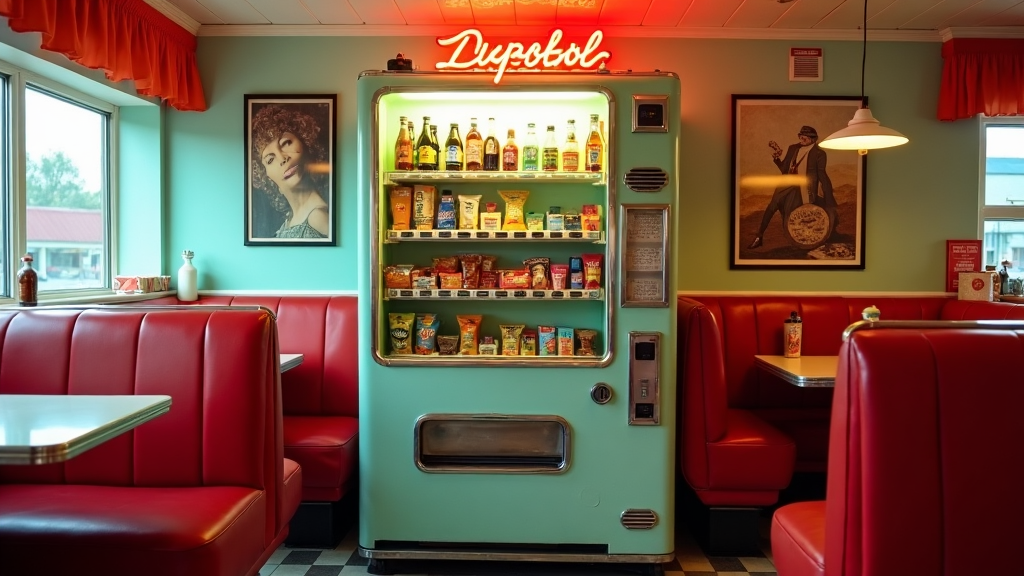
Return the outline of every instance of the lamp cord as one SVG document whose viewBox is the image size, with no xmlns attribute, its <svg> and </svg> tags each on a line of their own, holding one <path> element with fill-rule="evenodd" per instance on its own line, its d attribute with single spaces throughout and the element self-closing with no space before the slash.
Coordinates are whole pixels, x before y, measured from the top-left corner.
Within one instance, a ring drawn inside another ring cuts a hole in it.
<svg viewBox="0 0 1024 576">
<path fill-rule="evenodd" d="M 863 33 L 862 56 L 862 67 L 861 90 L 861 108 L 866 108 L 864 101 L 865 99 L 864 92 L 865 81 L 866 59 L 867 35 L 867 24 L 868 12 L 867 8 L 868 0 L 864 0 L 863 17 Z"/>
</svg>

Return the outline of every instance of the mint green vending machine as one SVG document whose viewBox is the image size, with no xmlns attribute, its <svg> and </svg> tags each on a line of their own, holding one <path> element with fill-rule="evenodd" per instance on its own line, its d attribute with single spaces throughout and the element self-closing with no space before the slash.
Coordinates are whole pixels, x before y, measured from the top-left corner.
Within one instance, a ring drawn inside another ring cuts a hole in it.
<svg viewBox="0 0 1024 576">
<path fill-rule="evenodd" d="M 638 563 L 654 571 L 674 555 L 674 527 L 676 271 L 675 261 L 680 81 L 675 74 L 660 72 L 578 72 L 506 73 L 498 85 L 490 73 L 366 71 L 358 79 L 360 235 L 359 295 L 360 367 L 360 553 L 369 558 L 371 573 L 388 573 L 394 560 L 441 559 Z"/>
</svg>

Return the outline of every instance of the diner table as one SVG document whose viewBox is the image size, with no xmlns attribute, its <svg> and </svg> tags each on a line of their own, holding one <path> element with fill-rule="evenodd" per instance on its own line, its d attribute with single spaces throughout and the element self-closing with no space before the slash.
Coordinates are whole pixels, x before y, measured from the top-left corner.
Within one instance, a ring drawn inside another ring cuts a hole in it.
<svg viewBox="0 0 1024 576">
<path fill-rule="evenodd" d="M 755 362 L 757 366 L 767 372 L 777 376 L 789 383 L 799 387 L 831 387 L 835 385 L 838 363 L 838 356 L 810 356 L 788 357 L 780 355 L 755 355 Z"/>
<path fill-rule="evenodd" d="M 16 464 L 23 465 L 46 464 L 65 461 L 169 411 L 172 397 L 165 395 L 34 395 L 0 394 L 0 464 Z"/>
<path fill-rule="evenodd" d="M 280 372 L 284 372 L 296 367 L 302 363 L 304 358 L 303 354 L 282 353 L 280 356 Z"/>
</svg>

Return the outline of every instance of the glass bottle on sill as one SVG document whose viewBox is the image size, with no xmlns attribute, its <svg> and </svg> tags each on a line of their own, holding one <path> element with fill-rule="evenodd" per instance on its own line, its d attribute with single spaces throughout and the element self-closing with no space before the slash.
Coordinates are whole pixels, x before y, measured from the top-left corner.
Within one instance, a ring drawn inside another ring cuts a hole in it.
<svg viewBox="0 0 1024 576">
<path fill-rule="evenodd" d="M 194 301 L 198 299 L 197 286 L 197 271 L 191 262 L 194 255 L 193 251 L 186 250 L 182 252 L 183 264 L 178 270 L 177 297 L 179 301 Z"/>
<path fill-rule="evenodd" d="M 19 295 L 19 306 L 36 306 L 38 293 L 38 277 L 37 273 L 32 266 L 33 258 L 31 254 L 27 254 L 21 258 L 23 264 L 17 275 Z"/>
</svg>

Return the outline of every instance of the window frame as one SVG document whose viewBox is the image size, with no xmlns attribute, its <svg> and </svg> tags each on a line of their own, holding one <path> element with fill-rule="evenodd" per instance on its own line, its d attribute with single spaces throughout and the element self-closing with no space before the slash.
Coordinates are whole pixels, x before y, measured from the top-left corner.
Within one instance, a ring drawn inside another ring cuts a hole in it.
<svg viewBox="0 0 1024 576">
<path fill-rule="evenodd" d="M 990 206 L 986 204 L 987 150 L 987 129 L 991 126 L 1019 126 L 1024 130 L 1024 117 L 990 117 L 982 116 L 979 125 L 980 161 L 979 182 L 979 205 L 978 238 L 984 238 L 984 221 L 989 220 L 1017 220 L 1024 221 L 1024 203 L 1017 205 L 994 205 Z"/>
<path fill-rule="evenodd" d="M 8 156 L 0 160 L 8 164 L 7 191 L 6 205 L 5 226 L 11 231 L 6 246 L 0 246 L 4 250 L 7 261 L 12 263 L 7 271 L 6 296 L 0 292 L 0 305 L 17 303 L 16 269 L 14 265 L 27 250 L 26 213 L 27 204 L 26 195 L 25 108 L 24 104 L 25 92 L 30 87 L 108 115 L 106 141 L 106 168 L 102 177 L 106 192 L 101 202 L 104 215 L 104 271 L 100 287 L 39 291 L 38 302 L 76 301 L 97 296 L 111 296 L 113 274 L 117 269 L 118 237 L 118 158 L 119 106 L 0 59 L 0 73 L 8 78 L 9 121 L 10 133 L 0 134 L 8 143 Z"/>
</svg>

